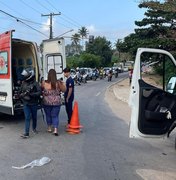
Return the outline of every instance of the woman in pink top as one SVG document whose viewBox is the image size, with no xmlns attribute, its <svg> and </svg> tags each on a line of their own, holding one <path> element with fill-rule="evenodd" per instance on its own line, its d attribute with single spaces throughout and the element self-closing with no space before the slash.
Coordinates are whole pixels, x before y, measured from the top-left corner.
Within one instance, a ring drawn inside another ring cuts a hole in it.
<svg viewBox="0 0 176 180">
<path fill-rule="evenodd" d="M 64 83 L 62 81 L 58 81 L 57 79 L 56 72 L 54 69 L 50 69 L 49 71 L 47 80 L 46 80 L 42 82 L 43 98 L 43 105 L 46 117 L 46 119 L 48 127 L 47 131 L 50 132 L 52 132 L 52 128 L 54 128 L 53 134 L 56 136 L 58 136 L 59 117 L 60 108 L 61 104 L 61 99 L 60 95 L 61 91 L 64 92 L 66 91 L 66 87 Z"/>
</svg>

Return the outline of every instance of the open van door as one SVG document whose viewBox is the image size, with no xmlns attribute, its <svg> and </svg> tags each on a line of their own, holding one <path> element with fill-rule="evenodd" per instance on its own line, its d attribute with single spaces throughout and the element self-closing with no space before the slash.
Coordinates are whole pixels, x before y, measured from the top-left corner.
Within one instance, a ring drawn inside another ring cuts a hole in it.
<svg viewBox="0 0 176 180">
<path fill-rule="evenodd" d="M 43 43 L 43 54 L 42 52 L 43 58 L 43 65 L 44 79 L 47 79 L 47 76 L 50 69 L 56 69 L 57 79 L 64 78 L 63 71 L 63 70 L 66 66 L 65 48 L 65 43 L 64 38 L 53 38 L 55 39 L 44 40 Z"/>
<path fill-rule="evenodd" d="M 12 80 L 11 61 L 11 48 L 12 32 L 14 31 L 8 31 L 0 35 L 0 112 L 5 112 L 5 113 L 13 115 L 14 113 L 13 109 L 12 92 L 13 91 L 12 84 Z"/>
<path fill-rule="evenodd" d="M 153 138 L 158 137 L 162 137 L 168 133 L 176 120 L 176 96 L 173 89 L 176 88 L 172 86 L 172 90 L 169 89 L 175 81 L 173 79 L 176 75 L 176 62 L 173 56 L 168 52 L 160 49 L 140 48 L 137 51 L 132 79 L 130 95 L 129 104 L 131 108 L 130 137 L 144 138 L 149 137 Z"/>
</svg>

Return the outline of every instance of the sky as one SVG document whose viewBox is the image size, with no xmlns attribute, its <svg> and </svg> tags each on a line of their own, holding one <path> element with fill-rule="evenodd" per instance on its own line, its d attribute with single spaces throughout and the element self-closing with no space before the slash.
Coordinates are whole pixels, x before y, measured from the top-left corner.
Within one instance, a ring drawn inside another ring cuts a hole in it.
<svg viewBox="0 0 176 180">
<path fill-rule="evenodd" d="M 53 37 L 61 36 L 65 37 L 67 43 L 71 43 L 71 36 L 76 33 L 84 26 L 88 29 L 89 35 L 105 37 L 107 40 L 111 41 L 113 47 L 118 39 L 122 39 L 132 33 L 136 27 L 134 23 L 136 21 L 142 20 L 144 17 L 144 13 L 145 9 L 138 8 L 139 0 L 61 0 L 5 0 L 0 0 L 0 33 L 10 30 L 14 29 L 13 37 L 16 38 L 37 42 L 39 45 L 44 39 L 48 39 L 50 33 L 49 28 L 50 20 L 49 16 L 41 16 L 44 15 L 49 15 L 50 13 L 59 14 L 52 17 Z"/>
</svg>

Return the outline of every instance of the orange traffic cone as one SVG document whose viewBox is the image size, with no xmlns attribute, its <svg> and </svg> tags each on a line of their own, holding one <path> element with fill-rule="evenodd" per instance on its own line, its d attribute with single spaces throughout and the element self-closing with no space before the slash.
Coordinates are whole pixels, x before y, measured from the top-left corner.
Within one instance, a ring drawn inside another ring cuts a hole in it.
<svg viewBox="0 0 176 180">
<path fill-rule="evenodd" d="M 79 134 L 81 130 L 80 129 L 80 128 L 84 127 L 80 125 L 79 120 L 78 106 L 78 102 L 76 101 L 75 101 L 73 109 L 73 111 L 70 123 L 68 126 L 67 130 L 66 131 L 71 134 Z"/>
</svg>

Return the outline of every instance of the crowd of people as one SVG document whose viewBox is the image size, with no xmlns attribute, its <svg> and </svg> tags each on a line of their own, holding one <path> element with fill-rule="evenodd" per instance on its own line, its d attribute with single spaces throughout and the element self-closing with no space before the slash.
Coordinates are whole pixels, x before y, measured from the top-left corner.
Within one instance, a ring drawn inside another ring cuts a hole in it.
<svg viewBox="0 0 176 180">
<path fill-rule="evenodd" d="M 40 84 L 36 81 L 34 69 L 30 68 L 25 68 L 21 74 L 23 78 L 22 82 L 21 89 L 20 97 L 23 103 L 23 109 L 25 117 L 25 124 L 24 133 L 20 136 L 23 138 L 28 138 L 30 131 L 30 123 L 32 119 L 32 132 L 36 134 L 38 133 L 37 128 L 37 113 L 40 104 L 40 108 L 44 109 L 47 127 L 47 132 L 57 136 L 59 135 L 58 129 L 59 127 L 59 116 L 60 108 L 62 103 L 61 98 L 61 93 L 64 92 L 64 101 L 66 113 L 68 118 L 66 127 L 68 127 L 70 123 L 71 119 L 73 106 L 74 96 L 74 80 L 71 76 L 70 68 L 65 68 L 63 71 L 66 78 L 66 82 L 57 79 L 56 71 L 53 69 L 49 70 L 47 79 L 42 81 Z M 112 81 L 111 80 L 113 73 L 112 68 L 107 71 L 108 81 Z M 129 78 L 131 84 L 131 77 L 132 79 L 133 70 L 129 70 Z M 104 76 L 104 69 L 100 69 L 99 76 Z M 77 68 L 77 76 L 80 77 L 79 71 Z"/>
<path fill-rule="evenodd" d="M 86 83 L 88 79 L 89 80 L 97 80 L 99 77 L 99 79 L 103 79 L 107 77 L 108 77 L 108 81 L 111 81 L 113 75 L 114 75 L 116 79 L 118 76 L 119 71 L 118 68 L 105 68 L 101 67 L 100 69 L 94 68 L 81 68 L 77 67 L 76 70 L 72 69 L 71 75 L 76 85 L 81 85 L 81 83 Z M 87 72 L 88 71 L 90 72 Z"/>
<path fill-rule="evenodd" d="M 24 133 L 20 136 L 23 138 L 29 138 L 30 130 L 30 122 L 32 119 L 32 132 L 36 134 L 38 133 L 37 128 L 37 113 L 40 103 L 40 108 L 43 108 L 45 113 L 46 120 L 47 126 L 47 132 L 57 136 L 59 135 L 58 129 L 59 125 L 59 115 L 61 104 L 61 92 L 65 93 L 64 94 L 65 103 L 65 107 L 68 118 L 67 122 L 68 122 L 69 125 L 71 119 L 73 106 L 74 96 L 74 82 L 70 75 L 70 69 L 68 68 L 63 69 L 64 75 L 67 79 L 66 82 L 57 79 L 56 72 L 53 68 L 49 70 L 47 80 L 43 80 L 40 85 L 37 81 L 36 83 L 35 73 L 33 69 L 31 68 L 25 68 L 22 73 L 23 79 L 21 89 L 20 98 L 22 99 L 23 105 L 23 109 L 25 117 L 25 124 Z"/>
</svg>

